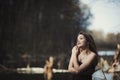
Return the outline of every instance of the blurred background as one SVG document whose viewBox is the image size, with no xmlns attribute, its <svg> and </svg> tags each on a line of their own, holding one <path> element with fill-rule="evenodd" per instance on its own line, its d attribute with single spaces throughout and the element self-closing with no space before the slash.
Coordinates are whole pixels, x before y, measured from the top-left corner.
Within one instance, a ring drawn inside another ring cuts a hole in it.
<svg viewBox="0 0 120 80">
<path fill-rule="evenodd" d="M 87 32 L 91 34 L 92 35 L 94 39 L 98 49 L 98 53 L 103 59 L 107 60 L 107 63 L 111 66 L 114 54 L 118 44 L 120 43 L 120 10 L 120 0 L 0 0 L 0 74 L 2 75 L 7 71 L 11 70 L 15 70 L 18 68 L 37 67 L 43 68 L 46 63 L 45 61 L 51 56 L 53 56 L 54 60 L 53 68 L 58 69 L 67 69 L 69 61 L 71 54 L 71 50 L 74 45 L 75 45 L 78 32 L 82 30 Z M 38 80 L 43 80 L 39 78 Z M 22 79 L 25 80 L 27 79 Z M 30 79 L 33 80 L 35 79 Z"/>
</svg>

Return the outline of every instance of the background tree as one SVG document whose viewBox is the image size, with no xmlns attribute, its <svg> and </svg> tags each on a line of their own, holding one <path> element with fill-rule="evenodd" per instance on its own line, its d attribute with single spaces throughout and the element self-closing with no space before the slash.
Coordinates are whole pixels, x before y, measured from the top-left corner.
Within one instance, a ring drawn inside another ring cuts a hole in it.
<svg viewBox="0 0 120 80">
<path fill-rule="evenodd" d="M 108 33 L 105 35 L 104 33 L 104 36 L 102 31 L 91 30 L 93 31 L 89 31 L 94 37 L 95 42 L 97 46 L 98 50 L 114 50 L 116 47 L 117 43 L 119 43 L 119 32 L 118 34 L 112 33 Z"/>
<path fill-rule="evenodd" d="M 11 60 L 15 61 L 20 60 L 20 61 L 23 59 L 18 59 L 21 57 L 27 55 L 27 56 L 31 56 L 34 58 L 29 57 L 29 58 L 34 59 L 39 59 L 35 57 L 38 57 L 43 54 L 50 55 L 56 55 L 60 53 L 69 53 L 73 45 L 76 38 L 77 34 L 79 30 L 86 30 L 86 26 L 87 26 L 89 22 L 87 21 L 91 15 L 89 10 L 87 6 L 83 5 L 79 0 L 34 0 L 0 0 L 0 13 L 1 11 L 0 18 L 0 40 L 1 46 L 0 55 L 1 63 L 5 64 L 6 59 L 7 60 Z"/>
</svg>

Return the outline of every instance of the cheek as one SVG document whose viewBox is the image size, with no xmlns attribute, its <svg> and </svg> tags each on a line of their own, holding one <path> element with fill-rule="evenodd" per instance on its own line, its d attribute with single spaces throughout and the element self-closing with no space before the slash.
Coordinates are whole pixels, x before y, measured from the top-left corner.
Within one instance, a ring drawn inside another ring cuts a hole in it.
<svg viewBox="0 0 120 80">
<path fill-rule="evenodd" d="M 82 42 L 83 45 L 86 45 L 86 41 L 84 39 Z"/>
</svg>

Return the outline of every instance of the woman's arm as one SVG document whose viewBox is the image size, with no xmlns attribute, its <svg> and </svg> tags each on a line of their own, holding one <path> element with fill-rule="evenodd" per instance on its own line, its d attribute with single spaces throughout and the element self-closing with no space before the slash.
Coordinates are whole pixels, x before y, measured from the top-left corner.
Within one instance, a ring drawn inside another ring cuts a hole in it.
<svg viewBox="0 0 120 80">
<path fill-rule="evenodd" d="M 74 57 L 74 55 L 72 54 L 70 59 L 68 68 L 69 72 L 74 73 L 75 71 L 73 63 Z"/>
<path fill-rule="evenodd" d="M 68 69 L 71 73 L 76 73 L 76 68 L 77 70 L 79 66 L 77 62 L 77 56 L 76 58 L 77 51 L 77 47 L 75 45 L 72 50 L 72 53 L 69 64 Z"/>
<path fill-rule="evenodd" d="M 79 67 L 80 68 L 75 69 L 76 71 L 75 72 L 79 73 L 87 69 L 90 65 L 91 63 L 92 65 L 92 62 L 96 59 L 98 59 L 96 57 L 98 56 L 96 54 L 92 52 L 92 53 L 89 54 L 89 57 L 85 60 L 86 61 L 82 63 Z"/>
</svg>

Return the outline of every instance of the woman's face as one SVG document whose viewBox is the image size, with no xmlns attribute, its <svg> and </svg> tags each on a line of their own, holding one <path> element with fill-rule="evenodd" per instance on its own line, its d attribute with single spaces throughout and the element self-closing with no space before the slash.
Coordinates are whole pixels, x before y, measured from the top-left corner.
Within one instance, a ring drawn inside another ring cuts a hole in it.
<svg viewBox="0 0 120 80">
<path fill-rule="evenodd" d="M 86 39 L 84 35 L 80 34 L 79 34 L 77 38 L 77 47 L 81 48 L 86 46 Z"/>
</svg>

